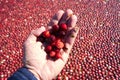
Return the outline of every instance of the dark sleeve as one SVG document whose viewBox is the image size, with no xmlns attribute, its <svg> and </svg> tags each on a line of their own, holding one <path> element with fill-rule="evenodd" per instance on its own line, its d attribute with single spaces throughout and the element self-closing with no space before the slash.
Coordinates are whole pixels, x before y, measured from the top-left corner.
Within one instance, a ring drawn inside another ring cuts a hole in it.
<svg viewBox="0 0 120 80">
<path fill-rule="evenodd" d="M 18 69 L 14 74 L 7 79 L 8 80 L 37 80 L 37 79 L 28 69 L 23 67 L 23 68 Z"/>
</svg>

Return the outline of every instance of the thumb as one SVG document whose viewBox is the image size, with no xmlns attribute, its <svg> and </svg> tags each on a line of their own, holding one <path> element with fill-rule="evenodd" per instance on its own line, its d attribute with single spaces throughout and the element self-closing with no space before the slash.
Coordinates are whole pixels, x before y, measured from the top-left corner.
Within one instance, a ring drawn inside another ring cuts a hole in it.
<svg viewBox="0 0 120 80">
<path fill-rule="evenodd" d="M 45 31 L 45 27 L 41 26 L 43 27 L 37 28 L 39 29 L 32 30 L 25 43 L 27 44 L 27 43 L 31 44 L 29 43 L 36 43 L 37 37 L 41 34 L 43 34 L 41 33 Z"/>
<path fill-rule="evenodd" d="M 38 37 L 41 33 L 45 31 L 45 27 L 43 26 L 39 27 L 41 28 L 36 29 L 31 32 L 35 37 Z"/>
</svg>

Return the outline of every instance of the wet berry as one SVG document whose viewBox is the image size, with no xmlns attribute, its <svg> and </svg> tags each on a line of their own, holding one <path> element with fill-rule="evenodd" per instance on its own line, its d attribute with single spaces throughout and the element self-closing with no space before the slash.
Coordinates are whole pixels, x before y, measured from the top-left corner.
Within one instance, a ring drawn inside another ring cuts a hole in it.
<svg viewBox="0 0 120 80">
<path fill-rule="evenodd" d="M 45 51 L 48 52 L 50 52 L 52 50 L 52 46 L 49 45 L 45 47 Z"/>
<path fill-rule="evenodd" d="M 60 52 L 56 53 L 55 57 L 58 59 L 63 57 L 62 56 Z"/>
<path fill-rule="evenodd" d="M 50 36 L 50 32 L 49 31 L 45 31 L 44 30 L 43 35 L 45 38 L 49 38 Z"/>
<path fill-rule="evenodd" d="M 50 39 L 52 42 L 56 40 L 56 38 L 53 34 L 52 36 L 51 34 Z"/>
<path fill-rule="evenodd" d="M 65 31 L 60 31 L 58 35 L 60 36 L 58 37 L 64 37 L 66 33 Z"/>
<path fill-rule="evenodd" d="M 55 32 L 59 30 L 59 26 L 57 25 L 55 25 L 52 27 L 52 31 Z"/>
<path fill-rule="evenodd" d="M 60 30 L 64 30 L 63 31 L 67 30 L 67 25 L 65 23 L 61 23 L 63 24 L 60 24 Z"/>
<path fill-rule="evenodd" d="M 53 57 L 57 54 L 56 53 L 55 51 L 50 51 L 49 55 L 51 56 L 49 57 Z"/>
<path fill-rule="evenodd" d="M 62 49 L 64 47 L 64 43 L 62 41 L 58 40 L 56 42 L 56 47 L 60 49 Z"/>
</svg>

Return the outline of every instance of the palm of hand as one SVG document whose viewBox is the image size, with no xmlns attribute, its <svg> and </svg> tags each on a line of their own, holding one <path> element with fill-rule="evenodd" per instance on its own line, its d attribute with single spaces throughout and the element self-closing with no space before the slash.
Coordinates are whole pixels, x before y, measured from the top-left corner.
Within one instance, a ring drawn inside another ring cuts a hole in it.
<svg viewBox="0 0 120 80">
<path fill-rule="evenodd" d="M 66 47 L 68 47 L 68 50 L 66 51 L 62 51 L 62 59 L 58 59 L 55 61 L 51 60 L 46 58 L 47 55 L 45 51 L 44 52 L 44 47 L 42 47 L 42 43 L 36 41 L 38 35 L 39 36 L 44 30 L 45 32 L 45 28 L 43 27 L 40 28 L 32 31 L 28 38 L 25 42 L 24 47 L 25 56 L 24 57 L 24 63 L 27 68 L 39 79 L 40 77 L 44 80 L 49 80 L 55 78 L 60 72 L 63 68 L 65 64 L 66 63 L 71 49 L 73 45 L 73 43 L 78 32 L 78 31 L 72 33 L 73 36 L 74 34 L 74 38 L 69 37 L 67 38 Z M 55 24 L 61 23 L 65 21 L 66 22 L 68 22 L 68 27 L 69 25 L 71 30 L 74 29 L 77 21 L 77 19 L 75 15 L 71 15 L 74 13 L 70 10 L 68 10 L 65 12 L 61 10 L 56 13 L 56 14 L 52 19 L 49 25 L 50 27 Z"/>
<path fill-rule="evenodd" d="M 44 77 L 45 80 L 54 78 L 56 76 L 60 73 L 61 70 L 64 66 L 65 62 L 64 62 L 60 59 L 56 61 L 50 60 L 45 57 L 47 56 L 46 53 L 43 48 L 40 47 L 42 44 L 38 42 L 38 43 L 33 44 L 26 48 L 27 53 L 25 61 L 26 67 L 30 69 L 34 69 L 35 67 L 36 72 L 40 74 L 40 76 Z M 57 65 L 60 64 L 62 65 Z"/>
</svg>

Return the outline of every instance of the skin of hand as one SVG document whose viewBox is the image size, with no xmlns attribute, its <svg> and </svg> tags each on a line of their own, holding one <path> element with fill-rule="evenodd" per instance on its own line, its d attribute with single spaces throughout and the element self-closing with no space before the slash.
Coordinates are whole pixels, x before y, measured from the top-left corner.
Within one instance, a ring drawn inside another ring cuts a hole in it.
<svg viewBox="0 0 120 80">
<path fill-rule="evenodd" d="M 29 71 L 33 73 L 35 77 L 39 80 L 50 80 L 55 78 L 61 71 L 65 65 L 69 57 L 69 54 L 71 50 L 76 37 L 79 29 L 79 27 L 76 27 L 77 19 L 78 18 L 74 15 L 72 10 L 70 9 L 68 9 L 64 12 L 63 10 L 59 10 L 53 17 L 48 25 L 47 29 L 53 28 L 51 27 L 56 24 L 66 23 L 68 27 L 68 29 L 65 39 L 65 45 L 67 49 L 67 50 L 64 51 L 64 50 L 61 51 L 62 55 L 62 59 L 58 59 L 54 61 L 46 58 L 47 55 L 45 51 L 44 52 L 44 47 L 41 47 L 44 45 L 39 41 L 37 41 L 37 37 L 44 31 L 46 30 L 45 27 L 41 27 L 35 30 L 32 30 L 30 34 L 24 44 L 24 57 L 23 59 L 24 65 L 27 69 L 28 68 Z"/>
</svg>

